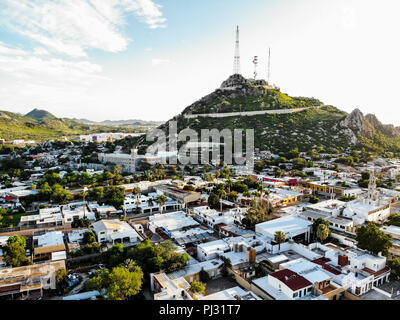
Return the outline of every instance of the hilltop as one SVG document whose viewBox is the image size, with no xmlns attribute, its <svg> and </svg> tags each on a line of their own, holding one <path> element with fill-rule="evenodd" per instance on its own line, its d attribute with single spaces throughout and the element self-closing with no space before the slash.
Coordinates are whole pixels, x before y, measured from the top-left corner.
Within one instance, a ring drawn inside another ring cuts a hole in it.
<svg viewBox="0 0 400 320">
<path fill-rule="evenodd" d="M 25 115 L 25 117 L 31 118 L 40 121 L 49 120 L 53 120 L 57 119 L 54 115 L 49 112 L 45 110 L 41 110 L 36 108 L 34 109 Z"/>
<path fill-rule="evenodd" d="M 281 92 L 280 88 L 270 85 L 264 80 L 258 80 L 246 79 L 240 75 L 233 75 L 223 82 L 220 88 L 184 109 L 182 113 L 170 120 L 178 121 L 178 131 L 187 128 L 195 129 L 200 135 L 201 129 L 255 129 L 255 147 L 277 153 L 286 152 L 297 147 L 302 151 L 309 151 L 318 147 L 323 147 L 328 150 L 335 148 L 345 151 L 364 147 L 368 150 L 378 152 L 391 151 L 400 152 L 400 129 L 391 125 L 384 125 L 373 115 L 364 115 L 357 109 L 349 114 L 331 105 L 327 105 L 315 98 L 293 97 Z M 169 121 L 159 127 L 167 133 Z M 145 144 L 143 137 L 133 142 L 137 145 Z"/>
</svg>

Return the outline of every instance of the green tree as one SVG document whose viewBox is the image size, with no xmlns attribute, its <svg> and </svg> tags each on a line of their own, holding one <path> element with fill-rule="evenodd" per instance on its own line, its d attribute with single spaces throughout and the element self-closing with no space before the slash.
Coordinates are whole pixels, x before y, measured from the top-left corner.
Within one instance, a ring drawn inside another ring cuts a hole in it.
<svg viewBox="0 0 400 320">
<path fill-rule="evenodd" d="M 388 219 L 387 222 L 390 225 L 392 225 L 400 227 L 400 214 L 394 214 L 396 213 L 392 214 L 391 214 Z"/>
<path fill-rule="evenodd" d="M 160 207 L 160 212 L 162 215 L 162 210 L 164 205 L 165 205 L 167 201 L 167 197 L 163 194 L 161 194 L 161 195 L 157 197 L 156 201 L 157 203 Z"/>
<path fill-rule="evenodd" d="M 312 194 L 309 198 L 309 202 L 312 204 L 315 204 L 320 202 L 320 199 L 317 197 L 313 195 Z"/>
<path fill-rule="evenodd" d="M 205 295 L 206 287 L 207 286 L 203 283 L 198 281 L 194 281 L 191 283 L 190 290 L 194 293 L 201 293 L 199 294 Z"/>
<path fill-rule="evenodd" d="M 322 243 L 327 239 L 330 233 L 330 229 L 324 224 L 322 223 L 318 225 L 317 232 L 317 237 L 321 242 Z"/>
<path fill-rule="evenodd" d="M 317 231 L 320 224 L 324 224 L 329 230 L 330 225 L 329 221 L 322 218 L 318 218 L 314 220 L 312 226 L 312 231 L 315 236 L 317 235 Z"/>
<path fill-rule="evenodd" d="M 199 277 L 201 282 L 206 283 L 210 280 L 210 277 L 207 271 L 203 270 L 205 269 L 203 268 L 202 267 L 199 273 Z"/>
<path fill-rule="evenodd" d="M 109 259 L 108 259 L 110 267 L 111 266 L 116 266 L 125 260 L 125 247 L 123 244 L 119 244 L 117 243 L 112 246 L 110 250 L 107 251 Z"/>
<path fill-rule="evenodd" d="M 393 246 L 392 237 L 391 235 L 385 233 L 379 229 L 376 225 L 369 222 L 367 226 L 362 226 L 357 229 L 356 235 L 356 239 L 358 243 L 358 247 L 369 251 L 377 255 L 380 251 L 383 255 L 387 256 L 389 252 L 389 249 Z"/>
<path fill-rule="evenodd" d="M 90 244 L 96 242 L 96 237 L 93 231 L 89 231 L 89 230 L 85 232 L 83 236 L 83 241 L 82 239 L 83 244 Z"/>
<path fill-rule="evenodd" d="M 140 267 L 136 266 L 135 270 L 130 272 L 127 268 L 119 267 L 113 268 L 113 269 L 110 275 L 111 284 L 107 289 L 107 295 L 109 300 L 125 300 L 139 293 L 142 285 L 143 273 Z"/>
<path fill-rule="evenodd" d="M 277 231 L 274 236 L 274 240 L 277 244 L 278 242 L 278 249 L 280 252 L 280 244 L 285 242 L 286 240 L 286 236 L 284 232 L 282 231 Z"/>
<path fill-rule="evenodd" d="M 66 269 L 60 269 L 56 271 L 56 284 L 57 290 L 59 294 L 64 294 L 65 289 L 68 287 L 68 274 Z"/>
<path fill-rule="evenodd" d="M 391 273 L 396 280 L 400 280 L 400 259 L 396 257 L 395 258 L 387 260 L 387 264 L 391 269 Z"/>
<path fill-rule="evenodd" d="M 227 277 L 229 273 L 229 271 L 228 269 L 232 267 L 231 260 L 228 258 L 221 256 L 220 258 L 223 262 L 223 263 L 220 267 L 221 273 L 223 277 Z"/>
<path fill-rule="evenodd" d="M 9 237 L 6 244 L 3 248 L 4 254 L 4 258 L 8 265 L 14 267 L 18 267 L 32 264 L 31 262 L 26 256 L 26 237 L 16 235 Z"/>
<path fill-rule="evenodd" d="M 212 192 L 209 196 L 208 199 L 208 203 L 209 207 L 214 209 L 218 209 L 220 204 L 220 196 L 217 194 Z"/>
</svg>

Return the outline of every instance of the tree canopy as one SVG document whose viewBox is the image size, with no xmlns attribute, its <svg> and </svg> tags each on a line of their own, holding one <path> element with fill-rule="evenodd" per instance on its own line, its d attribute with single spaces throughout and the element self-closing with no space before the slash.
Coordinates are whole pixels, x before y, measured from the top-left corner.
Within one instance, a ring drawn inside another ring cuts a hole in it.
<svg viewBox="0 0 400 320">
<path fill-rule="evenodd" d="M 391 235 L 387 234 L 382 231 L 373 223 L 369 223 L 367 226 L 363 226 L 357 229 L 356 239 L 358 242 L 358 247 L 369 251 L 377 255 L 380 251 L 383 255 L 387 256 L 389 252 L 389 249 L 393 246 L 392 237 Z"/>
</svg>

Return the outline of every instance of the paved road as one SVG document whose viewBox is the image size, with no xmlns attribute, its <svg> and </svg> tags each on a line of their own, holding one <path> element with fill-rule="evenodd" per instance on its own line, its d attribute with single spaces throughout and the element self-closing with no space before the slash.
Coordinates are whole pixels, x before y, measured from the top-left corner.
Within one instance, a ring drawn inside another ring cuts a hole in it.
<svg viewBox="0 0 400 320">
<path fill-rule="evenodd" d="M 239 112 L 223 113 L 219 113 L 197 114 L 188 114 L 184 115 L 184 118 L 190 119 L 194 119 L 200 117 L 222 118 L 226 117 L 247 116 L 251 116 L 267 114 L 287 114 L 299 112 L 309 109 L 311 108 L 309 107 L 307 108 L 283 109 L 269 110 L 250 111 L 246 112 Z M 311 107 L 314 108 L 320 108 L 318 107 Z"/>
</svg>

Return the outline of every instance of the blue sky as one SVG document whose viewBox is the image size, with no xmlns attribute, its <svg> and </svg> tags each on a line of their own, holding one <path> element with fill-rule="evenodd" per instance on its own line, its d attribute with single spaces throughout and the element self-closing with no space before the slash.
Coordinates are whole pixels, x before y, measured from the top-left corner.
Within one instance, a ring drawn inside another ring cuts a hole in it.
<svg viewBox="0 0 400 320">
<path fill-rule="evenodd" d="M 385 123 L 400 125 L 399 106 L 397 95 L 400 70 L 398 33 L 400 21 L 397 17 L 400 7 L 397 0 L 369 1 L 365 0 L 130 0 L 3 0 L 0 4 L 0 109 L 25 113 L 36 107 L 46 109 L 60 117 L 75 117 L 95 120 L 136 118 L 151 120 L 167 120 L 198 99 L 214 90 L 232 73 L 235 27 L 239 24 L 241 32 L 241 56 L 242 74 L 249 78 L 252 74 L 252 57 L 258 54 L 260 62 L 259 77 L 266 78 L 267 47 L 272 49 L 272 82 L 281 87 L 282 91 L 295 96 L 312 96 L 349 112 L 358 107 L 364 113 L 374 113 Z"/>
</svg>

